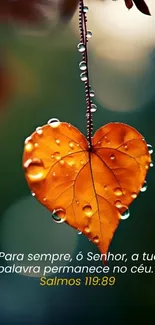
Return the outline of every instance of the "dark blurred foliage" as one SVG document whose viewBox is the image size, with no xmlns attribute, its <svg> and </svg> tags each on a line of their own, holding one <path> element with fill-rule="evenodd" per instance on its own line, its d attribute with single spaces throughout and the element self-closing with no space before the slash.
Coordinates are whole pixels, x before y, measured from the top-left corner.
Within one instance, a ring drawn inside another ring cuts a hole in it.
<svg viewBox="0 0 155 325">
<path fill-rule="evenodd" d="M 67 20 L 71 18 L 74 13 L 78 3 L 78 0 L 51 0 L 53 1 L 45 0 L 18 0 L 14 1 L 6 0 L 1 0 L 0 3 L 0 17 L 1 21 L 9 21 L 11 20 L 19 22 L 27 22 L 35 24 L 46 18 L 44 14 L 44 13 L 49 11 L 58 12 L 58 14 L 63 20 Z"/>
<path fill-rule="evenodd" d="M 7 64 L 6 53 L 4 55 L 4 52 L 1 48 L 0 61 L 0 108 L 2 108 L 7 101 L 9 99 L 13 89 L 13 80 L 11 72 Z"/>
<path fill-rule="evenodd" d="M 143 14 L 150 15 L 149 9 L 144 0 L 125 0 L 126 7 L 129 9 L 131 9 L 133 7 L 133 3 L 135 4 L 139 11 L 141 11 Z"/>
</svg>

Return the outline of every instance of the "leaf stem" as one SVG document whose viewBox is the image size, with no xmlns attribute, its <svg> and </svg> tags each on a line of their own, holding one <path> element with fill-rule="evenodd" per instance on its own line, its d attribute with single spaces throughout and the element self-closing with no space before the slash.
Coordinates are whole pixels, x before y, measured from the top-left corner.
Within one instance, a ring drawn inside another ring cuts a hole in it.
<svg viewBox="0 0 155 325">
<path fill-rule="evenodd" d="M 85 9 L 84 5 L 83 0 L 80 0 L 79 3 L 79 21 L 80 39 L 80 43 L 82 43 L 83 44 L 85 49 L 82 53 L 82 59 L 85 63 L 86 67 L 85 73 L 86 79 L 84 82 L 85 86 L 85 90 L 86 106 L 86 116 L 87 134 L 87 138 L 89 146 L 89 150 L 91 151 L 92 147 L 92 138 L 93 126 L 93 122 L 91 108 L 92 102 L 90 96 L 89 76 L 88 65 L 88 54 L 87 45 L 88 41 L 87 36 L 87 21 Z"/>
</svg>

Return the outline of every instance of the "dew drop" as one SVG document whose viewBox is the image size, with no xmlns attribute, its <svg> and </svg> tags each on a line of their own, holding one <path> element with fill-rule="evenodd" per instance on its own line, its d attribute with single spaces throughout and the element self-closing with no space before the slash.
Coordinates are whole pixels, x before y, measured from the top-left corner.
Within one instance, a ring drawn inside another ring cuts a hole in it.
<svg viewBox="0 0 155 325">
<path fill-rule="evenodd" d="M 110 156 L 111 161 L 112 160 L 116 159 L 115 158 L 115 157 L 112 153 Z"/>
<path fill-rule="evenodd" d="M 57 208 L 59 209 L 54 209 L 52 213 L 52 217 L 55 222 L 58 223 L 63 223 L 65 221 L 66 217 L 66 211 L 62 208 Z"/>
<path fill-rule="evenodd" d="M 69 147 L 73 150 L 74 150 L 74 144 L 71 140 L 69 143 Z"/>
<path fill-rule="evenodd" d="M 77 47 L 79 52 L 81 52 L 81 53 L 85 51 L 85 45 L 81 42 L 80 42 Z"/>
<path fill-rule="evenodd" d="M 47 200 L 46 196 L 45 198 L 44 196 L 43 201 L 46 202 Z"/>
<path fill-rule="evenodd" d="M 88 7 L 86 6 L 83 7 L 83 12 L 86 13 L 88 12 Z"/>
<path fill-rule="evenodd" d="M 130 213 L 129 209 L 127 209 L 127 210 L 123 212 L 121 216 L 121 220 L 126 220 L 128 217 L 129 219 Z"/>
<path fill-rule="evenodd" d="M 93 213 L 92 208 L 90 205 L 85 205 L 83 208 L 83 213 L 84 211 L 85 215 L 90 217 L 92 214 Z"/>
<path fill-rule="evenodd" d="M 38 182 L 43 180 L 46 176 L 45 170 L 44 167 L 42 160 L 35 158 L 33 159 L 29 159 L 25 162 L 24 167 L 26 170 L 27 177 L 28 177 L 30 181 L 34 182 Z"/>
<path fill-rule="evenodd" d="M 127 144 L 124 145 L 125 150 L 129 149 L 128 148 Z"/>
<path fill-rule="evenodd" d="M 92 98 L 96 95 L 95 94 L 94 90 L 90 90 L 90 92 L 89 93 L 91 98 Z"/>
<path fill-rule="evenodd" d="M 53 171 L 52 176 L 54 176 L 55 178 L 56 174 L 55 171 L 54 173 Z"/>
<path fill-rule="evenodd" d="M 34 147 L 32 143 L 33 142 L 28 142 L 27 144 L 26 142 L 25 149 L 26 152 L 31 152 L 32 151 Z"/>
<path fill-rule="evenodd" d="M 91 109 L 89 110 L 93 113 L 97 111 L 97 106 L 95 104 L 91 104 Z"/>
<path fill-rule="evenodd" d="M 62 159 L 60 159 L 59 163 L 62 165 L 66 164 L 64 163 L 66 162 Z"/>
<path fill-rule="evenodd" d="M 33 192 L 31 192 L 32 196 L 35 197 L 35 193 Z"/>
<path fill-rule="evenodd" d="M 150 164 L 148 162 L 145 166 L 146 169 L 148 170 L 150 166 Z"/>
<path fill-rule="evenodd" d="M 153 162 L 150 162 L 150 166 L 151 168 L 155 166 L 154 165 Z"/>
<path fill-rule="evenodd" d="M 131 195 L 131 196 L 133 199 L 137 198 L 137 193 L 133 192 Z"/>
<path fill-rule="evenodd" d="M 86 233 L 90 233 L 90 229 L 89 226 L 86 226 L 84 229 L 85 234 Z"/>
<path fill-rule="evenodd" d="M 87 31 L 87 36 L 86 34 L 88 40 L 89 39 L 92 37 L 92 32 L 91 31 Z"/>
<path fill-rule="evenodd" d="M 84 72 L 80 74 L 81 81 L 85 81 L 83 82 L 87 81 L 87 76 L 86 72 Z"/>
<path fill-rule="evenodd" d="M 39 135 L 42 135 L 43 133 L 43 131 L 41 127 L 37 127 L 36 129 L 36 133 Z"/>
<path fill-rule="evenodd" d="M 80 70 L 85 71 L 87 69 L 86 62 L 85 61 L 81 61 L 79 65 Z"/>
<path fill-rule="evenodd" d="M 52 128 L 57 128 L 60 124 L 60 122 L 57 118 L 53 118 L 49 120 L 48 123 Z"/>
<path fill-rule="evenodd" d="M 57 145 L 60 145 L 60 141 L 61 140 L 57 139 L 55 141 Z"/>
<path fill-rule="evenodd" d="M 60 160 L 61 158 L 60 152 L 56 152 L 54 153 L 53 154 L 53 155 L 56 160 Z"/>
<path fill-rule="evenodd" d="M 117 208 L 121 208 L 122 206 L 122 204 L 120 200 L 116 200 L 114 203 Z"/>
<path fill-rule="evenodd" d="M 150 155 L 151 154 L 153 153 L 153 149 L 152 145 L 148 144 L 147 145 L 148 149 Z"/>
<path fill-rule="evenodd" d="M 116 188 L 115 187 L 114 192 L 117 196 L 122 196 L 122 194 L 123 194 L 121 189 L 120 188 Z"/>
<path fill-rule="evenodd" d="M 78 231 L 78 235 L 81 235 L 83 233 L 80 231 Z"/>
<path fill-rule="evenodd" d="M 24 143 L 26 144 L 31 141 L 32 141 L 32 137 L 30 136 L 26 138 Z"/>
<path fill-rule="evenodd" d="M 82 160 L 81 159 L 80 163 L 83 167 L 84 164 L 84 161 Z"/>
<path fill-rule="evenodd" d="M 144 183 L 140 191 L 143 192 L 145 192 L 146 191 L 148 186 L 147 187 L 147 182 L 145 180 Z"/>
<path fill-rule="evenodd" d="M 79 205 L 79 201 L 77 200 L 76 199 L 76 204 Z"/>
<path fill-rule="evenodd" d="M 96 244 L 100 243 L 99 242 L 99 238 L 100 237 L 96 236 L 92 238 L 94 239 L 92 241 Z"/>
</svg>

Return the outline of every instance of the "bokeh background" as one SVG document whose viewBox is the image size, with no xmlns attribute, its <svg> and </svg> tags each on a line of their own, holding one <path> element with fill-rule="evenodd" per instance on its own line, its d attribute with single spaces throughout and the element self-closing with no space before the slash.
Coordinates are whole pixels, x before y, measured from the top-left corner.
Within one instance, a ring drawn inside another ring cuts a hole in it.
<svg viewBox="0 0 155 325">
<path fill-rule="evenodd" d="M 77 45 L 79 41 L 77 11 L 70 22 L 64 22 L 58 16 L 52 7 L 43 9 L 45 23 L 38 26 L 24 25 L 19 24 L 18 20 L 2 19 L 0 26 L 0 90 L 0 155 L 1 185 L 0 208 L 0 251 L 11 253 L 70 253 L 74 257 L 81 250 L 85 255 L 89 251 L 98 252 L 95 246 L 82 235 L 78 235 L 76 231 L 63 224 L 54 223 L 50 213 L 33 198 L 26 183 L 22 166 L 22 157 L 24 140 L 39 126 L 46 124 L 49 119 L 55 117 L 62 121 L 66 121 L 76 126 L 85 134 L 86 130 L 84 88 L 79 76 L 80 72 L 78 67 L 81 57 L 77 50 Z M 151 8 L 152 17 L 144 16 L 134 7 L 131 11 L 127 10 L 122 0 L 114 1 L 110 0 L 100 1 L 91 0 L 87 2 L 89 7 L 88 18 L 88 27 L 93 31 L 93 36 L 89 43 L 89 55 L 91 84 L 96 94 L 94 101 L 98 108 L 94 116 L 94 130 L 111 121 L 117 121 L 129 124 L 139 130 L 149 144 L 155 147 L 155 36 L 155 5 L 152 0 L 146 1 Z M 147 323 L 155 319 L 153 311 L 155 304 L 155 279 L 154 274 L 132 274 L 128 273 L 116 275 L 116 285 L 112 287 L 68 287 L 62 286 L 56 287 L 40 287 L 38 277 L 13 274 L 0 275 L 0 325 L 32 324 L 103 324 L 108 325 L 126 323 L 140 324 L 142 320 L 147 319 Z M 109 249 L 113 253 L 155 253 L 155 217 L 154 213 L 155 169 L 151 167 L 147 179 L 148 188 L 146 192 L 139 195 L 130 208 L 130 218 L 121 222 Z M 84 259 L 83 264 L 88 265 Z M 133 264 L 128 262 L 129 267 Z"/>
</svg>

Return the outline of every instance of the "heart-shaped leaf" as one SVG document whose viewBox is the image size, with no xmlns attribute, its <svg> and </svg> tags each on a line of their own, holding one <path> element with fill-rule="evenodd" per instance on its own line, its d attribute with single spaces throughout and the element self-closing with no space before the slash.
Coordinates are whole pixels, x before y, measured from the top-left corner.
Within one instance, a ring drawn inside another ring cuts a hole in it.
<svg viewBox="0 0 155 325">
<path fill-rule="evenodd" d="M 23 164 L 25 171 L 26 179 L 31 190 L 39 201 L 51 211 L 55 216 L 55 220 L 62 222 L 64 221 L 84 234 L 96 244 L 102 253 L 106 253 L 115 231 L 121 218 L 121 214 L 127 210 L 132 201 L 136 198 L 142 187 L 146 177 L 147 172 L 150 166 L 151 159 L 146 142 L 138 131 L 127 125 L 119 123 L 111 123 L 104 126 L 97 130 L 92 140 L 92 147 L 90 151 L 86 138 L 80 131 L 71 125 L 67 123 L 52 120 L 49 124 L 37 129 L 30 138 L 26 138 L 23 159 Z"/>
</svg>

